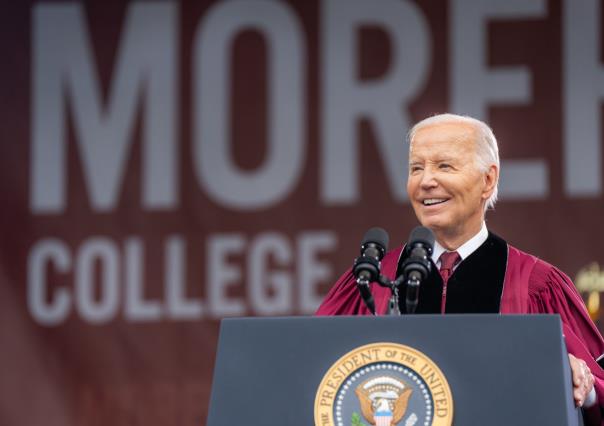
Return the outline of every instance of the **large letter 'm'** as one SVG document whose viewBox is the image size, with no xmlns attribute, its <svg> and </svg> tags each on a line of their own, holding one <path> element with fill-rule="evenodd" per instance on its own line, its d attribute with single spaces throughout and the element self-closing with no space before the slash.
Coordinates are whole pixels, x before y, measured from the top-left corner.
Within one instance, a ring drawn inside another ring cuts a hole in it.
<svg viewBox="0 0 604 426">
<path fill-rule="evenodd" d="M 107 105 L 103 106 L 98 76 L 96 72 L 82 6 L 78 4 L 39 4 L 34 7 L 33 17 L 32 90 L 32 132 L 30 205 L 34 213 L 60 213 L 66 205 L 66 104 L 69 97 L 77 142 L 83 165 L 84 176 L 92 207 L 98 211 L 108 211 L 116 207 L 120 186 L 123 180 L 137 107 L 143 92 L 146 96 L 144 109 L 143 134 L 145 145 L 143 152 L 143 206 L 150 208 L 170 208 L 176 203 L 175 101 L 176 33 L 176 4 L 159 3 L 134 3 L 129 7 L 111 82 Z"/>
</svg>

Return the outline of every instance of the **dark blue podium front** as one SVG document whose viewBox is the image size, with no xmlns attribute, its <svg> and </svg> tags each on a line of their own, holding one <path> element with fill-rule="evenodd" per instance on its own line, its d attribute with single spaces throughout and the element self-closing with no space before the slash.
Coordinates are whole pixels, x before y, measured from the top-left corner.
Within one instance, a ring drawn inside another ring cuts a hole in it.
<svg viewBox="0 0 604 426">
<path fill-rule="evenodd" d="M 413 315 L 400 317 L 310 317 L 226 319 L 222 321 L 207 426 L 259 425 L 312 425 L 316 392 L 326 372 L 341 356 L 358 347 L 375 342 L 391 342 L 406 345 L 423 353 L 438 365 L 449 382 L 454 402 L 454 424 L 464 426 L 581 425 L 580 411 L 574 408 L 569 366 L 559 318 L 552 315 L 509 316 L 491 315 Z"/>
</svg>

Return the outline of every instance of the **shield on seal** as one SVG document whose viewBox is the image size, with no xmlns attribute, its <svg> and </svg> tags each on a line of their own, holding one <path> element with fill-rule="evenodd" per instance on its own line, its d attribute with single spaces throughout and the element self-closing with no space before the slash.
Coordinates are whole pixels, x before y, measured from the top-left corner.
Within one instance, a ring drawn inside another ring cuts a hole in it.
<svg viewBox="0 0 604 426">
<path fill-rule="evenodd" d="M 392 418 L 392 412 L 387 401 L 383 399 L 379 401 L 377 409 L 374 414 L 374 420 L 376 426 L 391 426 Z"/>
<path fill-rule="evenodd" d="M 359 385 L 355 390 L 361 409 L 363 415 L 367 421 L 378 426 L 390 426 L 398 424 L 403 417 L 407 409 L 412 390 L 408 385 L 401 380 L 386 375 L 369 379 Z"/>
</svg>

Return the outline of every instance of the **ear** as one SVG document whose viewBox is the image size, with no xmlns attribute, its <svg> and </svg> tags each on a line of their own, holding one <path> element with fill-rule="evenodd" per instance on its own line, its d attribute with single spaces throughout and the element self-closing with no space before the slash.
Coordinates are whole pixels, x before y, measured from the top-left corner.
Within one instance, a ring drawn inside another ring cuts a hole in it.
<svg viewBox="0 0 604 426">
<path fill-rule="evenodd" d="M 489 167 L 488 171 L 484 175 L 484 186 L 482 196 L 483 199 L 488 199 L 492 194 L 498 182 L 499 176 L 499 170 L 497 166 L 493 164 Z"/>
</svg>

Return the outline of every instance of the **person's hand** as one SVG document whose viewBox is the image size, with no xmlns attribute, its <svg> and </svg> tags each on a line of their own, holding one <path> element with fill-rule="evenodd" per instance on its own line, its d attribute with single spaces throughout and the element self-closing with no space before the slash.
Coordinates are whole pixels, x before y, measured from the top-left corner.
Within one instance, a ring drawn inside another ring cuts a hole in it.
<svg viewBox="0 0 604 426">
<path fill-rule="evenodd" d="M 582 360 L 575 357 L 572 354 L 568 354 L 571 368 L 573 385 L 573 395 L 576 407 L 582 407 L 588 395 L 592 390 L 594 385 L 594 378 L 587 364 Z"/>
</svg>

